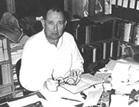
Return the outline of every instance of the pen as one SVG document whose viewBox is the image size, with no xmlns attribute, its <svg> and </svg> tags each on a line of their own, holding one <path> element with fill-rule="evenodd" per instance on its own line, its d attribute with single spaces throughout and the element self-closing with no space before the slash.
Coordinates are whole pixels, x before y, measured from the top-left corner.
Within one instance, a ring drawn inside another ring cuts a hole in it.
<svg viewBox="0 0 139 107">
<path fill-rule="evenodd" d="M 53 75 L 54 71 L 54 69 L 53 69 L 51 74 L 52 80 L 55 80 Z"/>
<path fill-rule="evenodd" d="M 80 101 L 75 99 L 69 98 L 61 97 L 61 99 L 73 101 L 78 102 L 82 102 Z"/>
</svg>

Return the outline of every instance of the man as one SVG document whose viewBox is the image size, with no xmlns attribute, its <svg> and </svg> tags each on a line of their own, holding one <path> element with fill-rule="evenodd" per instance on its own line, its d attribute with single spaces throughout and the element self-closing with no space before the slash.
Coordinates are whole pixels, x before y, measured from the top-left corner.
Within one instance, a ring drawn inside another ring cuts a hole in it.
<svg viewBox="0 0 139 107">
<path fill-rule="evenodd" d="M 63 12 L 60 9 L 56 8 L 52 8 L 47 11 L 46 15 L 43 20 L 44 24 L 44 29 L 40 32 L 30 38 L 26 43 L 24 47 L 21 66 L 20 73 L 20 81 L 23 87 L 31 91 L 36 91 L 40 90 L 44 88 L 48 91 L 52 93 L 59 91 L 58 85 L 59 87 L 60 85 L 61 84 L 66 83 L 71 85 L 75 85 L 79 82 L 81 73 L 85 70 L 83 70 L 83 65 L 84 61 L 78 49 L 74 39 L 72 35 L 64 31 L 65 28 L 67 23 L 66 19 Z"/>
</svg>

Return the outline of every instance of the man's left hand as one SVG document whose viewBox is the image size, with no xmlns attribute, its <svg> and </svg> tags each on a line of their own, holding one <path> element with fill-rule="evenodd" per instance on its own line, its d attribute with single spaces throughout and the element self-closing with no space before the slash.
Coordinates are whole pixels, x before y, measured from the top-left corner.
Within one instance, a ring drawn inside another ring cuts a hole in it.
<svg viewBox="0 0 139 107">
<path fill-rule="evenodd" d="M 82 72 L 79 70 L 74 69 L 70 71 L 70 75 L 68 77 L 65 81 L 67 84 L 73 85 L 77 85 L 80 80 L 80 76 Z"/>
</svg>

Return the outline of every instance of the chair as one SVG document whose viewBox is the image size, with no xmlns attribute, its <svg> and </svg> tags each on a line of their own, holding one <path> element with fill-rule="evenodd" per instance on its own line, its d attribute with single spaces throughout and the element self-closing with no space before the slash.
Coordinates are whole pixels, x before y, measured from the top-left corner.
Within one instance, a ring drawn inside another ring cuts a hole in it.
<svg viewBox="0 0 139 107">
<path fill-rule="evenodd" d="M 19 86 L 18 90 L 22 90 L 23 94 L 23 95 L 27 95 L 31 93 L 33 91 L 26 90 L 21 84 L 19 78 L 20 70 L 21 64 L 21 60 L 20 58 L 17 62 L 15 67 L 17 68 L 15 68 L 16 70 L 17 79 L 18 83 L 17 83 Z"/>
</svg>

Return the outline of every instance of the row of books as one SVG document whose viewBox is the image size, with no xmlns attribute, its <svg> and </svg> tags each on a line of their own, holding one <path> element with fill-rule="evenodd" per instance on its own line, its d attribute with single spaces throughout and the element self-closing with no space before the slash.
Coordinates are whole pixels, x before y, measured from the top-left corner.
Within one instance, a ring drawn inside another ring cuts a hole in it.
<svg viewBox="0 0 139 107">
<path fill-rule="evenodd" d="M 115 20 L 115 24 L 114 21 L 109 21 L 102 24 L 101 23 L 97 23 L 93 25 L 81 26 L 78 28 L 77 32 L 76 39 L 79 45 L 86 44 L 94 43 L 95 42 L 105 40 L 109 40 L 115 38 L 120 40 L 123 41 L 131 43 L 134 45 L 139 45 L 139 23 L 131 21 L 130 21 L 119 19 L 120 20 Z"/>
<path fill-rule="evenodd" d="M 114 5 L 119 6 L 125 8 L 129 8 L 137 10 L 139 10 L 139 1 L 137 0 L 113 0 L 111 1 L 112 5 Z"/>
<path fill-rule="evenodd" d="M 116 33 L 117 31 L 116 38 L 117 38 L 123 41 L 131 43 L 135 45 L 139 45 L 139 23 L 134 22 L 130 21 L 121 21 L 117 23 L 117 29 Z"/>
<path fill-rule="evenodd" d="M 119 48 L 120 46 L 120 44 L 118 40 L 110 40 L 108 41 L 100 41 L 93 44 L 89 44 L 81 46 L 80 49 L 85 62 L 85 69 L 87 69 L 87 68 L 90 64 L 99 62 L 103 60 L 106 60 L 110 58 L 115 59 L 119 58 L 120 54 L 121 53 Z"/>
</svg>

